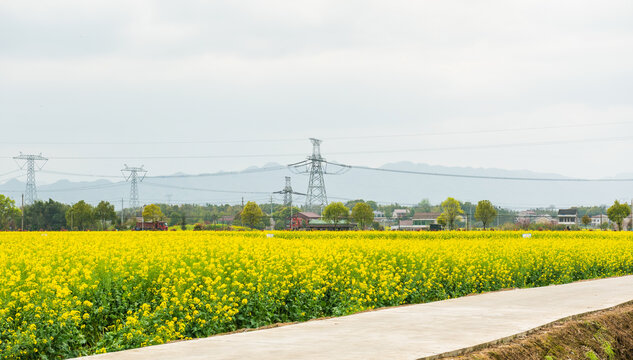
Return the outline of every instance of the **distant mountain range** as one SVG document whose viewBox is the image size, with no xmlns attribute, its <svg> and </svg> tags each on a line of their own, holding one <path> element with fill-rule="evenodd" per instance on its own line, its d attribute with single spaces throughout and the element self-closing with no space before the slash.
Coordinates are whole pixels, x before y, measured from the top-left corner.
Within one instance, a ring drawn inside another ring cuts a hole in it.
<svg viewBox="0 0 633 360">
<path fill-rule="evenodd" d="M 542 181 L 465 178 L 376 171 L 354 168 L 341 175 L 326 175 L 325 182 L 329 201 L 344 201 L 352 199 L 373 200 L 382 203 L 414 204 L 423 199 L 428 199 L 433 203 L 439 203 L 449 195 L 463 201 L 475 202 L 485 198 L 500 206 L 517 209 L 549 206 L 562 207 L 589 205 L 611 204 L 615 199 L 629 200 L 633 195 L 633 183 L 628 181 L 610 182 Z M 262 203 L 269 203 L 272 192 L 284 189 L 284 176 L 291 176 L 293 189 L 304 194 L 307 190 L 308 176 L 295 174 L 279 164 L 267 164 L 261 168 L 251 167 L 239 172 L 191 175 L 176 174 L 171 177 L 147 177 L 139 186 L 139 195 L 141 203 L 240 203 L 243 196 L 245 201 L 252 200 Z M 129 183 L 100 179 L 93 181 L 77 182 L 62 180 L 49 185 L 38 186 L 38 197 L 45 200 L 49 198 L 66 203 L 73 203 L 83 199 L 93 204 L 103 200 L 110 201 L 120 208 L 122 198 L 127 205 L 130 188 Z M 564 179 L 562 175 L 510 170 L 436 166 L 406 162 L 384 164 L 380 169 L 390 169 L 402 171 L 474 176 Z M 23 181 L 11 180 L 0 185 L 0 192 L 17 200 L 26 187 Z M 302 196 L 295 196 L 295 203 L 303 204 L 306 199 Z M 274 195 L 274 202 L 282 202 L 282 195 Z M 621 175 L 616 178 L 631 178 L 633 175 Z"/>
</svg>

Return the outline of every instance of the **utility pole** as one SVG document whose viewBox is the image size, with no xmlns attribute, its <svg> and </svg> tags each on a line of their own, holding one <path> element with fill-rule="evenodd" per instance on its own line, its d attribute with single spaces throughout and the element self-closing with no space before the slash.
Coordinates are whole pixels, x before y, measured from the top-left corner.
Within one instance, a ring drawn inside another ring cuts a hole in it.
<svg viewBox="0 0 633 360">
<path fill-rule="evenodd" d="M 123 226 L 124 218 L 124 201 L 122 197 L 121 202 L 121 226 Z"/>
<path fill-rule="evenodd" d="M 22 194 L 21 199 L 21 213 L 22 211 L 21 218 L 21 231 L 24 231 L 24 194 Z"/>
<path fill-rule="evenodd" d="M 466 229 L 468 232 L 469 228 L 469 214 L 470 213 L 466 212 Z"/>
<path fill-rule="evenodd" d="M 39 155 L 29 154 L 24 154 L 20 152 L 20 155 L 12 158 L 18 162 L 20 169 L 27 168 L 26 195 L 26 205 L 32 205 L 37 199 L 37 194 L 35 178 L 35 172 L 37 166 L 37 170 L 41 170 L 48 160 L 48 159 L 42 156 L 41 153 Z M 44 162 L 39 165 L 35 162 L 39 162 L 42 161 Z"/>
<path fill-rule="evenodd" d="M 136 210 L 139 206 L 138 183 L 142 182 L 147 172 L 143 167 L 130 167 L 126 164 L 124 164 L 125 168 L 121 170 L 121 171 L 125 177 L 125 180 L 131 183 L 129 204 L 130 208 Z M 129 173 L 127 177 L 125 173 Z"/>
<path fill-rule="evenodd" d="M 272 230 L 274 230 L 275 226 L 275 224 L 273 216 L 273 199 L 271 194 L 270 201 L 270 225 Z"/>
</svg>

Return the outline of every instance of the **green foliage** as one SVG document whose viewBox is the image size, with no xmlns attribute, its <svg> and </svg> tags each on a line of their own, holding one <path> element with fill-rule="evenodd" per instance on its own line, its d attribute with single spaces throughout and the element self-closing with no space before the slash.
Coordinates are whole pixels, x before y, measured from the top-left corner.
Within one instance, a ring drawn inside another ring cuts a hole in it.
<svg viewBox="0 0 633 360">
<path fill-rule="evenodd" d="M 439 225 L 443 226 L 443 227 L 447 225 L 447 222 L 445 214 L 441 213 L 436 220 Z"/>
<path fill-rule="evenodd" d="M 94 210 L 94 214 L 95 218 L 100 222 L 101 230 L 105 230 L 106 222 L 110 221 L 112 222 L 116 221 L 117 216 L 115 210 L 114 205 L 113 205 L 106 201 L 101 201 Z"/>
<path fill-rule="evenodd" d="M 154 204 L 146 205 L 143 209 L 142 215 L 145 221 L 149 221 L 153 222 L 155 221 L 159 221 L 163 219 L 164 215 L 161 209 L 158 205 Z"/>
<path fill-rule="evenodd" d="M 343 203 L 339 202 L 334 202 L 327 205 L 323 211 L 322 216 L 324 220 L 333 222 L 335 224 L 339 223 L 340 221 L 349 218 L 349 210 Z"/>
<path fill-rule="evenodd" d="M 619 231 L 623 230 L 623 220 L 630 215 L 631 211 L 630 207 L 625 203 L 619 203 L 619 201 L 615 200 L 613 205 L 607 209 L 607 214 L 608 218 L 613 222 L 617 224 Z"/>
<path fill-rule="evenodd" d="M 464 213 L 458 201 L 452 197 L 448 197 L 445 201 L 442 202 L 441 206 L 442 210 L 442 214 L 444 218 L 449 229 L 450 230 L 454 229 L 455 223 L 459 218 L 460 215 Z"/>
<path fill-rule="evenodd" d="M 589 226 L 587 225 L 591 224 L 591 218 L 587 215 L 586 214 L 581 218 L 581 222 L 584 224 L 582 225 Z"/>
<path fill-rule="evenodd" d="M 241 220 L 243 224 L 251 228 L 251 229 L 257 226 L 261 221 L 264 215 L 264 214 L 260 207 L 255 202 L 249 201 L 244 207 L 243 211 L 241 213 Z"/>
<path fill-rule="evenodd" d="M 15 206 L 15 201 L 1 194 L 0 195 L 0 229 L 5 230 L 16 230 L 18 227 L 18 220 L 21 215 L 21 211 Z"/>
<path fill-rule="evenodd" d="M 432 206 L 429 200 L 430 199 L 424 199 L 420 201 L 416 207 L 415 210 L 419 212 L 431 212 L 432 210 Z"/>
<path fill-rule="evenodd" d="M 25 229 L 33 231 L 36 230 L 49 230 L 58 231 L 63 229 L 70 225 L 66 223 L 66 213 L 70 207 L 69 206 L 50 199 L 46 202 L 42 201 L 35 201 L 32 205 L 26 206 L 24 210 L 25 224 Z"/>
<path fill-rule="evenodd" d="M 302 211 L 299 208 L 292 206 L 292 212 L 290 207 L 285 207 L 281 208 L 275 212 L 273 214 L 273 218 L 274 218 L 276 222 L 286 223 L 290 220 L 291 216 L 291 212 L 293 216 Z"/>
<path fill-rule="evenodd" d="M 352 212 L 352 217 L 354 221 L 358 224 L 359 228 L 366 229 L 367 225 L 372 223 L 374 218 L 373 210 L 368 204 L 363 202 L 359 202 L 353 207 Z"/>
<path fill-rule="evenodd" d="M 489 200 L 482 200 L 478 202 L 474 215 L 477 220 L 483 222 L 483 228 L 486 229 L 487 225 L 491 223 L 495 219 L 497 215 L 497 211 Z"/>
<path fill-rule="evenodd" d="M 75 204 L 66 211 L 66 223 L 73 229 L 85 230 L 93 228 L 94 224 L 94 210 L 92 206 L 81 200 Z"/>
</svg>

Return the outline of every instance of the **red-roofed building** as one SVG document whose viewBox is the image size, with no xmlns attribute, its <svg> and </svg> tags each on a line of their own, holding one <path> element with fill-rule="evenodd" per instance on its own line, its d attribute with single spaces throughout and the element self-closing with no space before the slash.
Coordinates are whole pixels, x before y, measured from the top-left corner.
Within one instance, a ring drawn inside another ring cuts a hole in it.
<svg viewBox="0 0 633 360">
<path fill-rule="evenodd" d="M 309 224 L 310 220 L 314 220 L 322 218 L 321 217 L 321 216 L 313 212 L 300 212 L 298 213 L 293 215 L 292 219 L 291 226 L 293 229 L 304 228 Z"/>
</svg>

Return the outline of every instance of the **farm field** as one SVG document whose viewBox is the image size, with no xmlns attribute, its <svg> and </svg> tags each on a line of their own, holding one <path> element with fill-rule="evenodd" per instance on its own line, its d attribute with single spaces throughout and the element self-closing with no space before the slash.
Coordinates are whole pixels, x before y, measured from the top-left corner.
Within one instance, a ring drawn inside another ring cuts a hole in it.
<svg viewBox="0 0 633 360">
<path fill-rule="evenodd" d="M 271 239 L 262 232 L 60 232 L 56 233 L 0 233 L 0 359 L 63 358 L 150 345 L 284 322 L 302 321 L 327 316 L 337 316 L 380 307 L 433 301 L 503 288 L 540 286 L 633 273 L 633 236 L 628 233 L 604 232 L 538 232 L 525 239 L 520 232 L 427 232 L 415 233 L 393 232 L 275 232 Z"/>
</svg>

